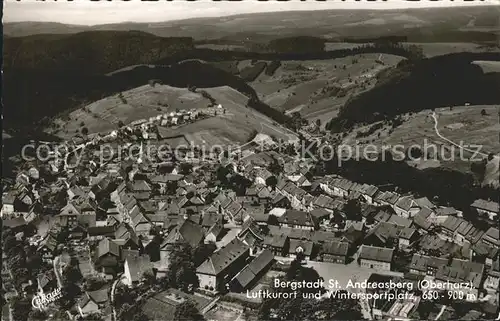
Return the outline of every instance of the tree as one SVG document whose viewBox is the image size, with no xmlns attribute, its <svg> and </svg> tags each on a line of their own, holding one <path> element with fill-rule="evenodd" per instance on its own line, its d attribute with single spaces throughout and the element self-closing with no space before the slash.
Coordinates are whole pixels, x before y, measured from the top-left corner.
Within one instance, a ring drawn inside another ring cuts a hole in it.
<svg viewBox="0 0 500 321">
<path fill-rule="evenodd" d="M 121 120 L 119 120 L 118 123 L 118 128 L 120 128 L 124 126 L 124 122 Z"/>
<path fill-rule="evenodd" d="M 196 272 L 196 268 L 193 261 L 191 248 L 186 242 L 174 248 L 170 256 L 170 262 L 166 276 L 169 284 L 173 287 L 181 290 L 187 292 L 194 288 L 198 287 L 199 281 Z"/>
<path fill-rule="evenodd" d="M 5 254 L 6 252 L 7 256 L 10 256 L 11 255 L 11 251 L 15 249 L 18 243 L 14 235 L 10 234 L 8 234 L 3 241 L 3 248 Z"/>
<path fill-rule="evenodd" d="M 283 166 L 277 161 L 279 160 L 273 159 L 272 163 L 269 165 L 268 170 L 273 174 L 276 176 L 278 176 L 283 170 Z"/>
<path fill-rule="evenodd" d="M 12 310 L 12 315 L 14 320 L 17 321 L 27 321 L 31 310 L 33 309 L 32 305 L 28 298 L 23 298 L 17 297 L 15 298 L 14 298 L 11 304 Z"/>
<path fill-rule="evenodd" d="M 33 309 L 29 314 L 29 319 L 32 320 L 46 320 L 48 319 L 48 315 L 45 311 L 37 309 Z"/>
<path fill-rule="evenodd" d="M 74 265 L 71 264 L 66 267 L 65 268 L 63 272 L 63 282 L 66 283 L 70 283 L 74 284 L 79 283 L 82 279 L 83 277 L 78 267 Z"/>
<path fill-rule="evenodd" d="M 61 291 L 62 296 L 61 297 L 58 301 L 59 305 L 64 309 L 69 309 L 74 306 L 76 302 L 76 298 L 81 294 L 81 290 L 80 289 L 77 285 L 73 284 L 64 284 Z"/>
<path fill-rule="evenodd" d="M 198 266 L 214 253 L 217 248 L 216 244 L 212 242 L 208 242 L 210 243 L 203 243 L 194 249 L 193 254 L 193 261 L 195 266 Z"/>
<path fill-rule="evenodd" d="M 187 175 L 191 173 L 193 168 L 193 165 L 188 163 L 182 163 L 180 166 L 180 173 L 184 175 Z"/>
<path fill-rule="evenodd" d="M 486 116 L 487 114 L 486 110 L 484 108 L 483 110 L 482 108 L 481 113 L 482 116 Z"/>
<path fill-rule="evenodd" d="M 89 130 L 88 129 L 87 127 L 84 127 L 81 129 L 81 133 L 84 135 L 88 135 Z"/>
<path fill-rule="evenodd" d="M 185 321 L 189 320 L 196 321 L 201 321 L 205 320 L 203 316 L 201 315 L 196 306 L 195 303 L 190 300 L 186 300 L 180 304 L 176 307 L 173 320 L 178 321 Z"/>
<path fill-rule="evenodd" d="M 104 278 L 91 276 L 92 277 L 88 277 L 85 281 L 84 287 L 85 291 L 95 291 L 101 289 L 107 282 Z"/>
<path fill-rule="evenodd" d="M 355 221 L 360 221 L 362 218 L 361 212 L 361 208 L 358 200 L 354 199 L 350 199 L 352 200 L 349 200 L 344 208 L 344 211 L 347 217 L 347 219 Z"/>
<path fill-rule="evenodd" d="M 267 178 L 265 182 L 267 186 L 269 186 L 273 188 L 276 186 L 278 181 L 276 177 L 275 176 L 271 176 Z"/>
<path fill-rule="evenodd" d="M 147 271 L 145 271 L 142 276 L 145 284 L 151 286 L 155 284 L 156 282 L 156 278 L 153 272 L 154 271 L 149 270 Z"/>
</svg>

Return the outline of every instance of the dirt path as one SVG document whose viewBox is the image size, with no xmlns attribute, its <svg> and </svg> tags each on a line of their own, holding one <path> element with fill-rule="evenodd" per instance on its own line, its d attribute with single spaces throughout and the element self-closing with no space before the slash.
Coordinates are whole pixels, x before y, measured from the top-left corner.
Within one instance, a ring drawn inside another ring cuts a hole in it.
<svg viewBox="0 0 500 321">
<path fill-rule="evenodd" d="M 57 280 L 58 286 L 60 288 L 62 288 L 62 279 L 61 274 L 59 260 L 60 262 L 60 256 L 58 256 L 54 258 L 53 263 L 53 267 L 55 275 Z"/>
<path fill-rule="evenodd" d="M 445 137 L 439 132 L 438 127 L 438 119 L 435 112 L 433 111 L 431 115 L 434 121 L 434 128 L 436 135 L 450 144 L 460 148 L 475 155 L 477 154 L 482 156 L 487 158 L 489 154 L 466 148 L 461 145 L 456 143 L 449 139 Z M 499 157 L 496 154 L 495 157 Z"/>
<path fill-rule="evenodd" d="M 123 274 L 119 274 L 117 278 L 113 283 L 112 285 L 110 297 L 112 305 L 112 316 L 113 316 L 112 320 L 115 321 L 117 320 L 116 315 L 116 310 L 114 304 L 114 297 L 117 284 L 120 282 L 123 277 Z"/>
<path fill-rule="evenodd" d="M 446 305 L 443 305 L 440 311 L 437 316 L 436 316 L 434 320 L 439 320 L 439 319 L 445 310 L 446 309 Z"/>
</svg>

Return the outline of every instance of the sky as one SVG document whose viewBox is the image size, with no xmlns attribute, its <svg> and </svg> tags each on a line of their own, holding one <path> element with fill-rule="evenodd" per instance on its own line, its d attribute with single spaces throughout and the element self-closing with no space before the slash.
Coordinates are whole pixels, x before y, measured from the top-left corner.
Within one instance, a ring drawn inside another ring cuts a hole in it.
<svg viewBox="0 0 500 321">
<path fill-rule="evenodd" d="M 95 2 L 88 0 L 59 1 L 49 0 L 42 1 L 38 0 L 5 0 L 3 22 L 34 21 L 46 21 L 73 24 L 89 25 L 126 22 L 158 22 L 200 17 L 215 17 L 247 13 L 281 11 L 304 10 L 351 9 L 387 9 L 410 8 L 454 6 L 489 5 L 500 4 L 500 0 L 490 0 L 467 2 L 463 0 L 442 0 L 438 1 L 422 0 L 416 2 L 405 0 L 393 0 L 369 2 L 362 0 L 358 2 L 354 0 L 329 0 L 322 2 L 310 0 L 305 1 L 291 0 L 287 2 L 275 1 L 262 2 L 254 0 L 245 0 L 238 2 L 200 0 L 191 2 L 176 0 L 169 2 L 165 0 L 159 0 L 155 2 L 145 2 L 138 0 L 121 1 L 117 0 Z"/>
</svg>

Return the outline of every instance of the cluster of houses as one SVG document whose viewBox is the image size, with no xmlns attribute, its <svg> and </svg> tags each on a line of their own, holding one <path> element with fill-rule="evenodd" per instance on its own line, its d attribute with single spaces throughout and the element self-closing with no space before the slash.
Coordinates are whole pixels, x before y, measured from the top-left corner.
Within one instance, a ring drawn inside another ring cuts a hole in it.
<svg viewBox="0 0 500 321">
<path fill-rule="evenodd" d="M 462 211 L 436 205 L 427 198 L 384 191 L 375 186 L 353 182 L 339 176 L 314 177 L 310 175 L 310 163 L 306 160 L 298 162 L 272 151 L 263 151 L 237 164 L 228 164 L 234 175 L 244 178 L 249 184 L 242 193 L 215 183 L 218 164 L 202 164 L 186 169 L 179 163 L 160 168 L 144 162 L 127 160 L 99 167 L 60 172 L 50 181 L 42 177 L 38 167 L 34 165 L 19 173 L 15 183 L 3 195 L 2 210 L 4 226 L 21 231 L 28 224 L 36 225 L 39 235 L 35 243 L 46 262 L 53 263 L 63 247 L 80 245 L 85 249 L 75 255 L 85 276 L 98 275 L 111 281 L 122 275 L 122 282 L 128 286 L 134 286 L 142 282 L 146 273 L 159 278 L 167 272 L 173 251 L 184 243 L 195 249 L 205 244 L 215 244 L 217 249 L 196 267 L 200 290 L 211 296 L 224 291 L 242 292 L 255 286 L 277 260 L 286 262 L 296 258 L 333 264 L 351 264 L 382 273 L 399 269 L 396 259 L 400 253 L 414 253 L 406 268 L 411 274 L 435 278 L 439 281 L 471 282 L 471 292 L 478 296 L 479 290 L 498 291 L 499 277 L 499 231 L 495 226 L 483 231 L 464 219 Z M 85 291 L 75 310 L 82 316 L 97 312 L 109 313 L 109 287 L 96 291 Z M 192 110 L 134 122 L 129 126 L 145 128 L 157 121 L 160 125 L 179 124 L 179 117 L 197 118 Z M 498 203 L 477 199 L 470 208 L 489 222 L 495 221 L 499 211 Z M 185 298 L 182 294 L 164 294 L 148 299 L 146 305 L 173 307 Z M 55 284 L 51 276 L 40 276 L 38 285 L 41 291 L 46 291 Z M 283 164 L 280 172 L 270 170 L 271 161 Z M 63 229 L 67 232 L 67 243 L 61 244 L 58 237 Z M 205 112 L 217 111 L 223 107 L 215 107 Z M 449 257 L 449 253 L 461 253 L 455 257 Z"/>
</svg>

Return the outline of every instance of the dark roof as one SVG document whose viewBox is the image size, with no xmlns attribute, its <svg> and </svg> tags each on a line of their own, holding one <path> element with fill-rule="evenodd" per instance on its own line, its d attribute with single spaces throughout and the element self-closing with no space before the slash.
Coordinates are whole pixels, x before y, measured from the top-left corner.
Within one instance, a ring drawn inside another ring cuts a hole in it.
<svg viewBox="0 0 500 321">
<path fill-rule="evenodd" d="M 119 245 L 107 238 L 104 238 L 104 239 L 100 241 L 97 248 L 96 255 L 99 258 L 109 253 L 117 257 L 121 256 L 120 255 L 120 250 Z"/>
<path fill-rule="evenodd" d="M 151 178 L 151 181 L 155 183 L 161 183 L 174 182 L 178 181 L 184 177 L 184 175 L 178 174 L 166 174 L 164 175 L 158 175 Z"/>
<path fill-rule="evenodd" d="M 476 199 L 471 205 L 471 207 L 495 213 L 498 213 L 499 211 L 499 204 L 498 202 L 494 202 L 481 199 Z"/>
<path fill-rule="evenodd" d="M 147 299 L 142 307 L 142 311 L 152 320 L 158 320 L 173 321 L 175 320 L 176 310 L 179 305 L 186 300 L 190 300 L 194 302 L 198 310 L 200 311 L 208 305 L 210 301 L 204 297 L 196 295 L 190 295 L 175 289 L 168 289 Z"/>
<path fill-rule="evenodd" d="M 346 256 L 348 251 L 349 246 L 350 245 L 346 242 L 329 241 L 322 244 L 321 251 L 321 253 L 326 254 L 341 256 Z"/>
<path fill-rule="evenodd" d="M 208 228 L 214 225 L 221 217 L 219 214 L 210 212 L 211 213 L 206 213 L 203 215 L 202 226 Z"/>
<path fill-rule="evenodd" d="M 310 214 L 306 212 L 295 210 L 287 210 L 282 216 L 278 218 L 279 223 L 287 224 L 305 226 L 314 226 Z"/>
<path fill-rule="evenodd" d="M 424 207 L 414 216 L 413 220 L 415 225 L 426 230 L 430 229 L 432 225 L 432 224 L 428 218 L 429 218 L 433 211 L 426 207 Z"/>
<path fill-rule="evenodd" d="M 115 232 L 115 226 L 96 226 L 94 227 L 88 227 L 87 230 L 89 236 L 114 236 Z"/>
<path fill-rule="evenodd" d="M 478 288 L 481 281 L 484 269 L 484 265 L 480 263 L 464 260 L 456 259 L 454 258 L 449 266 L 445 265 L 440 266 L 440 267 L 436 273 L 436 279 L 441 280 L 453 282 L 471 282 L 475 288 Z"/>
<path fill-rule="evenodd" d="M 236 275 L 235 278 L 244 288 L 253 281 L 257 275 L 258 275 L 267 267 L 273 262 L 274 256 L 272 252 L 268 250 L 264 250 L 253 260 Z"/>
<path fill-rule="evenodd" d="M 421 255 L 419 254 L 414 254 L 410 263 L 409 268 L 423 272 L 427 272 L 428 268 L 438 269 L 440 266 L 448 264 L 448 260 L 445 258 L 434 257 Z"/>
<path fill-rule="evenodd" d="M 384 262 L 389 262 L 389 264 L 392 260 L 394 250 L 392 249 L 362 245 L 361 248 L 359 255 L 359 259 L 363 259 Z"/>
<path fill-rule="evenodd" d="M 195 223 L 190 220 L 184 220 L 182 224 L 174 227 L 167 236 L 162 244 L 162 248 L 168 244 L 183 242 L 187 242 L 191 247 L 195 247 L 199 245 L 202 240 L 203 240 L 204 234 L 203 230 L 201 226 Z"/>
<path fill-rule="evenodd" d="M 283 234 L 276 234 L 274 235 L 269 235 L 265 237 L 264 241 L 264 245 L 272 246 L 273 247 L 282 248 L 285 246 L 287 238 L 288 238 L 287 235 Z"/>
<path fill-rule="evenodd" d="M 328 217 L 330 214 L 331 213 L 327 210 L 323 208 L 318 208 L 320 209 L 315 209 L 310 212 L 310 213 L 313 218 L 320 219 L 326 217 Z"/>
<path fill-rule="evenodd" d="M 386 222 L 393 223 L 400 226 L 409 227 L 412 225 L 412 221 L 403 217 L 393 214 Z"/>
<path fill-rule="evenodd" d="M 197 272 L 198 273 L 214 275 L 217 275 L 226 270 L 233 262 L 247 253 L 249 249 L 243 242 L 236 238 L 226 245 L 226 246 L 215 252 L 205 261 L 198 267 Z"/>
<path fill-rule="evenodd" d="M 304 254 L 308 256 L 312 254 L 314 243 L 311 241 L 303 240 L 291 239 L 290 242 L 290 247 L 289 252 L 292 253 L 297 253 L 297 248 L 302 248 Z"/>
<path fill-rule="evenodd" d="M 264 236 L 262 232 L 256 222 L 253 218 L 250 218 L 244 222 L 241 229 L 240 233 L 238 235 L 240 238 L 248 232 L 252 233 L 254 236 L 260 240 L 264 240 Z"/>
</svg>

